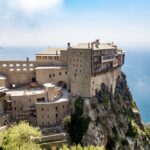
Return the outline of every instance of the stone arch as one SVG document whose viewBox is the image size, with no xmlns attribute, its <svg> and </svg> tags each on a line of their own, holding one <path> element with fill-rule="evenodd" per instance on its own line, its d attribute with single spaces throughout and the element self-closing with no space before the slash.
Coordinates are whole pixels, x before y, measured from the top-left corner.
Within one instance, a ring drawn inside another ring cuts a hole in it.
<svg viewBox="0 0 150 150">
<path fill-rule="evenodd" d="M 62 89 L 67 89 L 67 86 L 66 82 L 62 81 L 59 81 L 57 84 L 57 86 L 64 88 Z"/>
</svg>

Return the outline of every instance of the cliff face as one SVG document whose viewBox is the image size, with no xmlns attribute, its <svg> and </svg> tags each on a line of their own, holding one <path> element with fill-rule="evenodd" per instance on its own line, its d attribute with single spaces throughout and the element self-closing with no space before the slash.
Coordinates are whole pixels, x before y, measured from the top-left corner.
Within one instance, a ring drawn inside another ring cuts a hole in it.
<svg viewBox="0 0 150 150">
<path fill-rule="evenodd" d="M 115 93 L 113 94 L 111 90 L 108 89 L 107 85 L 103 84 L 99 86 L 101 86 L 101 90 L 96 92 L 96 97 L 91 100 L 85 100 L 84 103 L 84 108 L 83 112 L 85 117 L 90 118 L 90 122 L 89 123 L 88 128 L 82 139 L 83 145 L 104 145 L 107 149 L 122 150 L 130 149 L 137 150 L 149 150 L 150 148 L 150 140 L 148 135 L 147 135 L 143 125 L 141 121 L 140 115 L 138 111 L 138 109 L 134 101 L 127 85 L 126 78 L 126 77 L 122 72 L 122 75 L 117 79 L 116 84 Z"/>
</svg>

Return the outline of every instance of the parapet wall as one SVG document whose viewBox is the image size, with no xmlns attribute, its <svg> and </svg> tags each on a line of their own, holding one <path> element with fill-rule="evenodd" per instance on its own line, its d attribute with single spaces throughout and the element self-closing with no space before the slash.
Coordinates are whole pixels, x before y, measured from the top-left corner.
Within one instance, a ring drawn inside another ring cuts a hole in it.
<svg viewBox="0 0 150 150">
<path fill-rule="evenodd" d="M 36 66 L 36 62 L 34 61 L 0 61 L 0 74 L 4 75 L 6 78 L 6 86 L 9 87 L 12 85 L 10 84 L 15 84 L 17 86 L 24 85 L 30 83 L 35 76 L 35 72 L 34 69 Z"/>
</svg>

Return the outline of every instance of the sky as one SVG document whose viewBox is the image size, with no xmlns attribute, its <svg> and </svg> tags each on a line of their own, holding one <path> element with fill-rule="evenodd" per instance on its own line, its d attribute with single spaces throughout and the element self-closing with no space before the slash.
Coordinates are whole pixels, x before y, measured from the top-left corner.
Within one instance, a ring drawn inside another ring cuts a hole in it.
<svg viewBox="0 0 150 150">
<path fill-rule="evenodd" d="M 150 0 L 0 0 L 0 46 L 66 46 L 65 44 L 69 42 L 73 44 L 80 42 L 89 42 L 94 40 L 98 38 L 103 42 L 114 42 L 122 46 L 141 46 L 150 47 Z"/>
</svg>

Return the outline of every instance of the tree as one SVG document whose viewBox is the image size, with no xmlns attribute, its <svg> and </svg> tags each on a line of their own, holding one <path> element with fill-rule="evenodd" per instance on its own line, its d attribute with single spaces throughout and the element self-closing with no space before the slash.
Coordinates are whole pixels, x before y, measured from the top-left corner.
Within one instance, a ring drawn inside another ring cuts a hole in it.
<svg viewBox="0 0 150 150">
<path fill-rule="evenodd" d="M 71 122 L 69 126 L 70 126 L 70 132 L 69 132 L 70 134 L 71 142 L 77 144 L 81 143 L 82 141 L 83 136 L 86 132 L 87 131 L 90 120 L 90 118 L 85 117 L 83 112 L 84 108 L 84 99 L 82 97 L 78 97 L 75 101 L 75 111 L 73 115 L 71 115 Z"/>
<path fill-rule="evenodd" d="M 13 125 L 13 126 L 8 128 L 7 130 L 0 133 L 0 145 L 1 149 L 6 150 L 26 150 L 30 149 L 31 150 L 41 150 L 40 145 L 35 142 L 36 141 L 31 140 L 32 137 L 37 137 L 41 136 L 41 132 L 40 132 L 39 128 L 35 128 L 29 125 L 29 123 L 25 122 L 21 122 L 17 125 Z"/>
<path fill-rule="evenodd" d="M 71 116 L 66 116 L 64 119 L 64 128 L 66 132 L 70 132 L 71 126 Z"/>
</svg>

